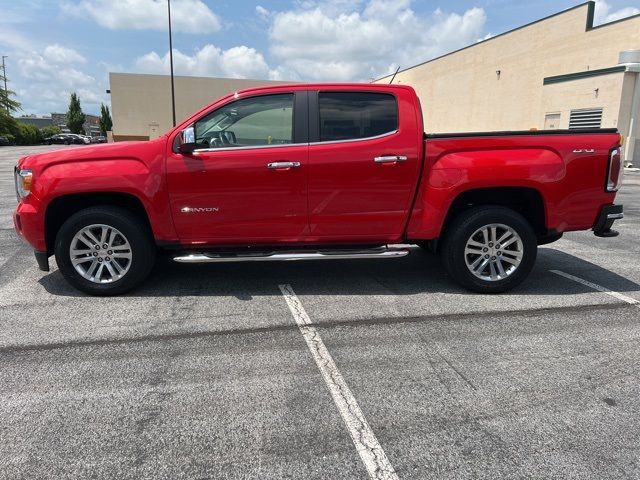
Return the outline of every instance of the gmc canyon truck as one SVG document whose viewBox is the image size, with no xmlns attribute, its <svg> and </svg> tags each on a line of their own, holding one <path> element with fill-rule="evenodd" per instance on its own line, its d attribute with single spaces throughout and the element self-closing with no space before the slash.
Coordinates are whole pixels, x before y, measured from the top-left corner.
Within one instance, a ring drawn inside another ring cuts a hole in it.
<svg viewBox="0 0 640 480">
<path fill-rule="evenodd" d="M 439 252 L 448 274 L 473 292 L 503 292 L 519 284 L 532 270 L 539 245 L 557 241 L 564 232 L 591 229 L 599 237 L 617 236 L 611 224 L 623 216 L 622 206 L 613 204 L 622 176 L 621 137 L 615 130 L 497 132 L 470 134 L 424 134 L 421 105 L 413 89 L 407 86 L 366 84 L 303 84 L 251 89 L 230 94 L 204 108 L 161 137 L 148 141 L 86 146 L 21 157 L 14 171 L 19 203 L 14 214 L 15 230 L 33 246 L 40 270 L 48 271 L 51 254 L 68 283 L 94 296 L 120 294 L 140 284 L 151 271 L 158 251 L 168 251 L 176 262 L 191 263 L 374 258 L 385 259 L 406 256 L 412 243 Z"/>
</svg>

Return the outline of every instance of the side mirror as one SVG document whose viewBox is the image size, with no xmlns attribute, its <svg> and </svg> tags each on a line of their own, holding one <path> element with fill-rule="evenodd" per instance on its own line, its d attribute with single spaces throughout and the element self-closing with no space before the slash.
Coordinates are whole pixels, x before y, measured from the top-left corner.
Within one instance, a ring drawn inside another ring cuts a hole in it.
<svg viewBox="0 0 640 480">
<path fill-rule="evenodd" d="M 186 128 L 181 132 L 180 137 L 180 142 L 178 150 L 181 154 L 189 154 L 193 153 L 196 147 L 195 138 L 195 131 L 193 126 L 191 126 Z"/>
</svg>

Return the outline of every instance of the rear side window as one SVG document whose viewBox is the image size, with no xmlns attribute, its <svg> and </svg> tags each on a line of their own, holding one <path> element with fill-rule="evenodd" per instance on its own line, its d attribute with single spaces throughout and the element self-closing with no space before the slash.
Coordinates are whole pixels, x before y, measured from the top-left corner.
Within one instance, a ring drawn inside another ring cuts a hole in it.
<svg viewBox="0 0 640 480">
<path fill-rule="evenodd" d="M 380 93 L 350 92 L 319 92 L 319 99 L 320 141 L 333 141 L 359 139 L 377 136 L 397 130 L 398 124 L 397 102 L 393 95 Z"/>
</svg>

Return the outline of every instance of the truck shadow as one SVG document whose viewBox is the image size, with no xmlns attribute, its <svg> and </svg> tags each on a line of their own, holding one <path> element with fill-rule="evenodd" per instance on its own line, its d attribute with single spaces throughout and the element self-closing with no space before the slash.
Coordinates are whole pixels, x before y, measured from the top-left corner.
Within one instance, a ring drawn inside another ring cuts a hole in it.
<svg viewBox="0 0 640 480">
<path fill-rule="evenodd" d="M 330 261 L 243 263 L 187 265 L 175 263 L 168 258 L 161 257 L 149 278 L 141 287 L 125 295 L 133 297 L 216 296 L 229 296 L 248 301 L 255 296 L 280 295 L 278 284 L 291 284 L 299 293 L 309 295 L 408 295 L 433 293 L 477 295 L 462 289 L 446 274 L 437 256 L 427 253 L 416 247 L 409 256 L 401 259 L 375 260 L 344 260 Z M 505 294 L 510 296 L 527 295 L 559 296 L 594 292 L 590 288 L 555 275 L 550 270 L 561 270 L 599 284 L 612 290 L 622 292 L 640 291 L 640 285 L 602 267 L 553 248 L 541 247 L 537 262 L 529 278 L 517 288 Z M 38 282 L 52 295 L 81 297 L 85 295 L 71 287 L 57 270 L 42 277 Z"/>
</svg>

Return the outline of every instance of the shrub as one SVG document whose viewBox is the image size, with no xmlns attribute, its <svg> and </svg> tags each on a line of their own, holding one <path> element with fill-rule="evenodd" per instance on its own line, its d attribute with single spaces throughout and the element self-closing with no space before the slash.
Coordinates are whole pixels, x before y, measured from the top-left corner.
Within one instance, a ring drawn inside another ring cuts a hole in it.
<svg viewBox="0 0 640 480">
<path fill-rule="evenodd" d="M 18 123 L 18 129 L 17 134 L 15 140 L 18 145 L 31 145 L 38 144 L 42 142 L 42 135 L 39 129 L 33 125 Z"/>
<path fill-rule="evenodd" d="M 57 126 L 51 125 L 53 126 L 47 126 L 40 129 L 41 135 L 43 139 L 57 134 L 61 133 L 61 129 Z"/>
</svg>

